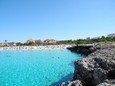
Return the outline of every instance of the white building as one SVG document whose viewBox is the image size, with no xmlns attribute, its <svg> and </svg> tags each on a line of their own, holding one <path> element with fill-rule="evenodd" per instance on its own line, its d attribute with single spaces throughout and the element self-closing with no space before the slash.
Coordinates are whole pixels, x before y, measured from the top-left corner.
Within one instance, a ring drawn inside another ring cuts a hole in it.
<svg viewBox="0 0 115 86">
<path fill-rule="evenodd" d="M 106 36 L 112 38 L 115 37 L 115 33 L 111 34 L 109 34 Z"/>
</svg>

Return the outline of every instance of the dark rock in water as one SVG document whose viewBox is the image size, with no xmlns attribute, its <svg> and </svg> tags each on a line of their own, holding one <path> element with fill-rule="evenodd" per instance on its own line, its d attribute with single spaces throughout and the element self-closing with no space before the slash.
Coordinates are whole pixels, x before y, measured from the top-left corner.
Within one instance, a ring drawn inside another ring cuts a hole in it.
<svg viewBox="0 0 115 86">
<path fill-rule="evenodd" d="M 72 62 L 67 65 L 69 65 L 73 67 L 74 67 L 74 61 L 72 61 Z"/>
<path fill-rule="evenodd" d="M 64 82 L 60 85 L 62 86 L 66 86 L 66 83 Z"/>
<path fill-rule="evenodd" d="M 75 46 L 67 49 L 71 50 L 69 51 L 80 53 L 87 55 L 88 55 L 96 50 L 95 49 L 93 46 Z"/>
<path fill-rule="evenodd" d="M 66 85 L 66 83 L 68 83 L 68 81 L 67 80 L 72 79 L 73 73 L 71 73 L 67 75 L 60 79 L 59 81 L 52 83 L 50 86 L 59 86 L 60 84 L 63 86 Z M 70 82 L 70 81 L 69 82 Z M 63 82 L 63 83 L 62 82 Z M 62 84 L 61 83 L 62 83 Z"/>
<path fill-rule="evenodd" d="M 68 82 L 68 84 L 67 84 L 63 82 L 61 85 L 62 86 L 82 86 L 82 85 L 81 81 L 77 80 L 73 81 Z"/>
<path fill-rule="evenodd" d="M 110 46 L 111 47 L 107 46 L 102 46 L 104 47 L 101 47 L 95 50 L 92 50 L 95 52 L 91 53 L 93 51 L 91 51 L 87 57 L 77 61 L 75 61 L 74 66 L 75 64 L 74 76 L 72 81 L 67 84 L 63 85 L 64 86 L 115 86 L 115 48 Z M 89 50 L 84 50 L 87 51 L 89 52 Z M 86 48 L 89 49 L 91 48 Z"/>
</svg>

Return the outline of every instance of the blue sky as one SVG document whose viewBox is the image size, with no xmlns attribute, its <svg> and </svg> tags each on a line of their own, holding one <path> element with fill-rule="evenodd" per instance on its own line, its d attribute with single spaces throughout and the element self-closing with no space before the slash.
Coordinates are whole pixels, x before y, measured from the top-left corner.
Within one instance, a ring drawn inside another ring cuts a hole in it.
<svg viewBox="0 0 115 86">
<path fill-rule="evenodd" d="M 18 42 L 19 41 L 23 42 L 30 38 L 37 39 L 41 39 L 43 40 L 49 38 L 53 38 L 58 40 L 69 39 L 76 39 L 90 37 L 95 37 L 105 35 L 105 36 L 110 33 L 115 33 L 115 0 L 0 0 L 0 42 L 2 42 L 5 40 Z"/>
</svg>

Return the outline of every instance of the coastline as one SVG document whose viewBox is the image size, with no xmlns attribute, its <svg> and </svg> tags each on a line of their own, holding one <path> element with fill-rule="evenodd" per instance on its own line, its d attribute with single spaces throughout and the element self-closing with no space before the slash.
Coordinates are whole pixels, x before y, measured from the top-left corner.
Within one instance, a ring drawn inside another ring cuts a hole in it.
<svg viewBox="0 0 115 86">
<path fill-rule="evenodd" d="M 74 66 L 74 75 L 72 80 L 68 81 L 68 83 L 63 82 L 61 85 L 62 86 L 115 86 L 115 44 L 101 44 L 101 46 L 96 46 L 85 48 L 88 46 L 75 46 L 69 49 L 73 52 L 87 54 L 86 57 L 79 60 L 76 60 L 74 64 L 75 68 Z M 91 51 L 93 52 L 88 52 Z"/>
<path fill-rule="evenodd" d="M 108 44 L 104 43 L 106 44 L 97 44 L 96 46 L 92 45 L 77 45 L 79 46 L 71 45 L 54 45 L 38 46 L 16 46 L 4 47 L 0 47 L 0 51 L 5 50 L 53 50 L 68 49 L 73 52 L 85 54 L 86 56 L 85 58 L 75 61 L 74 66 L 75 64 L 74 72 L 74 76 L 72 80 L 68 81 L 68 83 L 63 82 L 61 85 L 62 86 L 72 86 L 74 85 L 78 86 L 76 85 L 83 86 L 103 86 L 104 83 L 104 86 L 109 86 L 106 84 L 109 84 L 111 86 L 113 85 L 114 86 L 115 80 L 115 55 L 114 57 L 115 53 L 115 44 Z"/>
<path fill-rule="evenodd" d="M 67 49 L 68 47 L 72 47 L 76 45 L 46 45 L 44 46 L 12 46 L 4 47 L 0 47 L 0 51 L 5 50 L 54 50 L 63 49 Z"/>
</svg>

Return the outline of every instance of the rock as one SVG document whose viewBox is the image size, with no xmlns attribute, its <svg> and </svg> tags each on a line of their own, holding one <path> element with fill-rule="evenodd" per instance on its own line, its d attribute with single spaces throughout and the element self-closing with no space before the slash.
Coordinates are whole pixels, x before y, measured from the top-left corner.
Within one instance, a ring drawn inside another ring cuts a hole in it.
<svg viewBox="0 0 115 86">
<path fill-rule="evenodd" d="M 114 86 L 110 84 L 109 84 L 105 82 L 103 83 L 102 83 L 96 86 Z"/>
<path fill-rule="evenodd" d="M 99 68 L 94 68 L 93 76 L 94 80 L 93 82 L 96 84 L 99 83 L 103 82 L 103 80 L 107 78 L 106 73 L 107 72 L 103 69 Z"/>
<path fill-rule="evenodd" d="M 80 50 L 79 46 L 77 50 L 76 49 L 77 54 L 79 52 L 83 52 L 81 53 L 86 54 L 86 57 L 81 59 L 82 60 L 75 61 L 74 66 L 75 64 L 75 67 L 73 81 L 72 81 L 64 86 L 115 86 L 115 45 L 114 48 L 111 44 L 110 46 L 108 45 L 101 45 L 101 47 L 95 48 L 97 50 L 93 50 L 93 47 L 92 49 L 88 47 L 84 50 L 83 51 L 84 48 L 83 46 L 81 50 Z M 76 83 L 75 81 L 77 80 L 78 82 Z M 75 47 L 74 46 L 74 50 L 75 52 Z M 90 49 L 92 50 L 91 52 Z M 92 52 L 94 53 L 91 53 Z"/>
<path fill-rule="evenodd" d="M 64 82 L 60 85 L 62 86 L 66 86 L 66 83 Z"/>
<path fill-rule="evenodd" d="M 115 79 L 113 80 L 106 80 L 102 83 L 96 86 L 115 86 Z"/>
<path fill-rule="evenodd" d="M 67 83 L 69 84 L 62 83 L 61 86 L 83 86 L 81 81 L 79 80 L 74 80 L 76 81 L 71 81 Z"/>
<path fill-rule="evenodd" d="M 75 46 L 70 48 L 66 48 L 73 52 L 75 52 L 83 54 L 88 55 L 95 51 L 95 48 L 94 47 L 90 45 L 91 46 Z"/>
<path fill-rule="evenodd" d="M 111 59 L 115 56 L 113 54 L 115 51 L 114 47 L 113 49 L 112 47 L 110 51 L 110 49 L 108 50 L 109 49 L 104 49 L 96 51 L 92 54 L 87 56 L 87 57 L 82 59 L 75 62 L 75 66 L 74 79 L 80 79 L 85 82 L 84 86 L 89 86 L 87 85 L 95 86 L 99 84 L 105 80 L 106 79 L 115 79 L 115 60 Z"/>
</svg>

